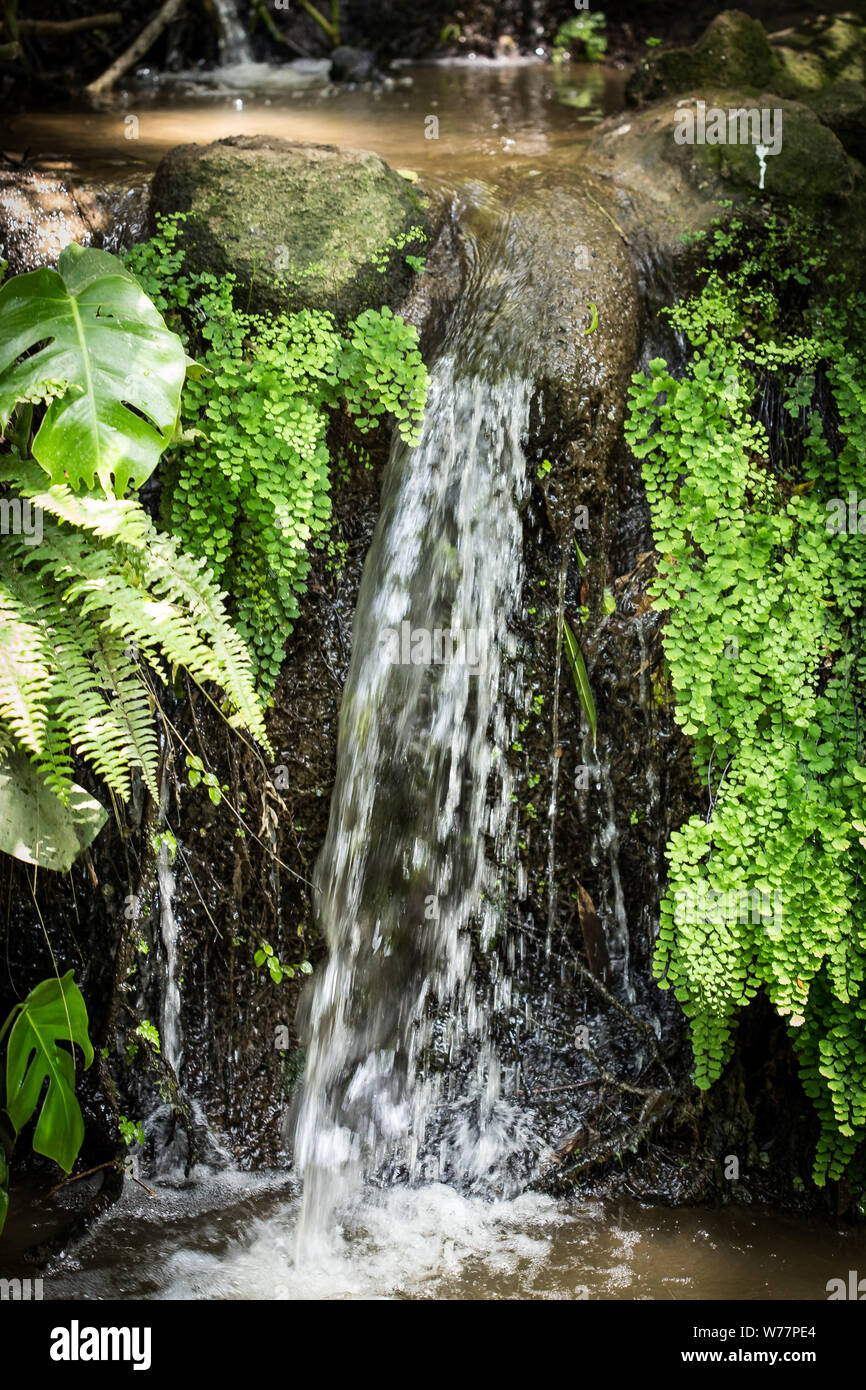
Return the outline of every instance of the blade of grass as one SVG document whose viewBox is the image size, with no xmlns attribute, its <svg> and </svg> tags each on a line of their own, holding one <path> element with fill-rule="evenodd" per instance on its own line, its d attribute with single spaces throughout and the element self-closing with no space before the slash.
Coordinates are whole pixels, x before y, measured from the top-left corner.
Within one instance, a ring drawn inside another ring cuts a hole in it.
<svg viewBox="0 0 866 1390">
<path fill-rule="evenodd" d="M 597 748 L 597 715 L 584 660 L 574 634 L 567 620 L 563 617 L 563 632 L 566 651 L 579 697 L 593 736 L 593 750 Z"/>
</svg>

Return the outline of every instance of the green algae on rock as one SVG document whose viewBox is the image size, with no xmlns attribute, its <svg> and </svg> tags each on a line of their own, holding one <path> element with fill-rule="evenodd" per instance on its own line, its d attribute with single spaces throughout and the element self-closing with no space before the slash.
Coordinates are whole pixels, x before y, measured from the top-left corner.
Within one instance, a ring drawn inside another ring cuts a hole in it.
<svg viewBox="0 0 866 1390">
<path fill-rule="evenodd" d="M 735 87 L 752 93 L 771 86 L 775 67 L 773 51 L 766 33 L 758 21 L 738 10 L 725 10 L 715 18 L 697 42 L 689 47 L 663 48 L 647 57 L 633 74 L 627 90 L 628 97 L 635 102 L 653 100 L 705 84 Z"/>
<path fill-rule="evenodd" d="M 347 320 L 372 303 L 395 305 L 409 288 L 413 274 L 405 255 L 422 252 L 428 225 L 420 199 L 409 184 L 373 153 L 324 145 L 297 143 L 268 136 L 234 136 L 205 146 L 185 145 L 168 152 L 155 174 L 152 192 L 152 213 L 187 213 L 183 236 L 189 268 L 235 276 L 246 307 L 255 312 L 293 310 L 305 307 L 331 311 L 339 321 Z"/>
</svg>

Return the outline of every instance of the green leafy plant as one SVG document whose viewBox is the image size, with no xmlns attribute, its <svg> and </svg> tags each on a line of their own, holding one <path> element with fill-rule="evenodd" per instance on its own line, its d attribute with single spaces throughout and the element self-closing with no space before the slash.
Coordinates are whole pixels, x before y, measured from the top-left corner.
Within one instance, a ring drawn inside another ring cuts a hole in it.
<svg viewBox="0 0 866 1390">
<path fill-rule="evenodd" d="M 333 411 L 346 408 L 362 430 L 370 430 L 390 415 L 404 439 L 416 440 L 428 383 L 414 330 L 388 309 L 365 311 L 340 331 L 330 314 L 310 311 L 272 316 L 250 315 L 234 307 L 232 278 L 183 274 L 177 218 L 160 220 L 156 238 L 131 252 L 128 264 L 157 303 L 169 315 L 207 371 L 185 391 L 181 431 L 164 465 L 163 519 L 186 549 L 201 557 L 232 598 L 239 631 L 255 654 L 258 676 L 266 691 L 273 688 L 311 567 L 311 547 L 327 545 L 331 523 L 331 464 L 326 436 Z"/>
<path fill-rule="evenodd" d="M 690 818 L 669 840 L 669 887 L 662 906 L 655 965 L 663 987 L 672 987 L 690 1020 L 698 1086 L 709 1087 L 731 1056 L 737 1013 L 761 990 L 787 1024 L 805 1086 L 822 1123 L 813 1171 L 817 1182 L 840 1177 L 866 1135 L 866 860 L 864 856 L 866 737 L 866 551 L 858 523 L 838 529 L 839 501 L 863 490 L 866 449 L 866 308 L 858 289 L 831 268 L 842 259 L 825 229 L 809 229 L 791 215 L 754 224 L 739 217 L 715 228 L 706 245 L 703 288 L 670 314 L 691 345 L 691 360 L 681 380 L 659 358 L 634 379 L 627 435 L 643 466 L 659 558 L 653 600 L 668 613 L 664 640 L 679 725 L 693 740 L 697 770 L 708 791 L 707 813 Z"/>
<path fill-rule="evenodd" d="M 594 749 L 597 744 L 597 714 L 584 660 L 572 628 L 564 617 L 562 623 L 563 638 L 567 657 L 581 704 L 592 732 Z"/>
<path fill-rule="evenodd" d="M 206 786 L 211 802 L 216 805 L 220 804 L 224 794 L 228 794 L 229 789 L 226 784 L 220 784 L 216 776 L 205 768 L 203 762 L 197 755 L 187 754 L 186 757 L 189 785 L 194 788 L 202 783 Z"/>
<path fill-rule="evenodd" d="M 92 489 L 97 478 L 106 494 L 124 495 L 129 485 L 138 486 L 149 476 L 173 434 L 187 365 L 182 345 L 122 263 L 111 254 L 70 244 L 61 254 L 57 271 L 45 267 L 9 280 L 0 291 L 0 425 L 4 431 L 18 403 L 49 403 L 31 445 L 33 457 L 45 470 L 53 483 Z"/>
<path fill-rule="evenodd" d="M 52 790 L 23 753 L 10 749 L 0 761 L 0 851 L 23 861 L 64 873 L 99 832 L 107 819 L 107 813 L 98 801 L 77 785 L 71 783 L 64 801 Z"/>
<path fill-rule="evenodd" d="M 561 25 L 554 38 L 552 55 L 554 63 L 561 62 L 575 43 L 581 45 L 588 60 L 592 62 L 601 61 L 607 49 L 607 38 L 604 32 L 606 25 L 605 15 L 599 11 L 581 13 L 568 19 Z"/>
<path fill-rule="evenodd" d="M 120 1116 L 118 1120 L 118 1126 L 122 1141 L 128 1147 L 135 1143 L 142 1147 L 144 1146 L 146 1137 L 143 1125 L 140 1121 L 133 1121 L 124 1116 Z"/>
<path fill-rule="evenodd" d="M 292 966 L 283 965 L 268 942 L 262 941 L 261 945 L 254 954 L 254 962 L 257 968 L 266 966 L 273 982 L 277 984 L 281 983 L 284 977 L 290 979 L 295 977 L 296 973 L 311 974 L 313 969 L 309 961 L 305 960 Z"/>
<path fill-rule="evenodd" d="M 72 1169 L 84 1139 L 84 1124 L 75 1094 L 75 1044 L 83 1051 L 85 1069 L 94 1061 L 85 1003 L 70 971 L 61 978 L 47 979 L 36 986 L 9 1014 L 0 1032 L 0 1043 L 7 1035 L 4 1101 L 5 1130 L 11 1131 L 11 1139 L 0 1144 L 0 1232 L 4 1225 L 8 1208 L 9 1161 L 16 1138 L 38 1110 L 38 1117 L 32 1140 L 33 1150 L 55 1161 L 67 1174 Z"/>
<path fill-rule="evenodd" d="M 202 558 L 187 555 L 176 538 L 158 531 L 137 499 L 120 495 L 146 479 L 175 430 L 187 360 L 182 345 L 122 263 L 106 253 L 72 246 L 62 253 L 58 271 L 38 271 L 11 280 L 0 292 L 0 406 L 8 453 L 0 459 L 0 495 L 19 509 L 30 508 L 41 522 L 32 534 L 3 535 L 0 600 L 0 844 L 9 854 L 62 869 L 101 827 L 100 807 L 73 780 L 73 758 L 81 755 L 111 790 L 124 797 L 135 769 L 156 796 L 157 741 L 154 726 L 154 676 L 169 682 L 179 666 L 200 683 L 212 682 L 225 692 L 228 721 L 268 743 L 248 651 L 229 620 L 221 594 Z"/>
</svg>

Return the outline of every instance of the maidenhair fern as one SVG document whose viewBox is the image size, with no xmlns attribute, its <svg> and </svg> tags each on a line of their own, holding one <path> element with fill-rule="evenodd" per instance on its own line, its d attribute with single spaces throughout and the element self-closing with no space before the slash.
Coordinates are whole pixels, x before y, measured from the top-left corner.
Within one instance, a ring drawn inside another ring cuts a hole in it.
<svg viewBox="0 0 866 1390">
<path fill-rule="evenodd" d="M 823 1129 L 815 1161 L 816 1181 L 839 1177 L 866 1135 L 866 546 L 856 498 L 866 495 L 866 369 L 863 300 L 829 272 L 828 240 L 772 218 L 759 230 L 735 222 L 717 230 L 708 248 L 704 290 L 671 312 L 674 323 L 690 340 L 693 356 L 681 381 L 658 359 L 634 381 L 627 437 L 643 465 L 659 559 L 654 601 L 669 612 L 664 639 L 680 727 L 693 738 L 697 767 L 708 794 L 707 814 L 693 817 L 670 837 L 668 883 L 655 962 L 663 987 L 672 987 L 690 1019 L 699 1087 L 711 1085 L 731 1055 L 736 1014 L 762 989 L 785 1020 Z"/>
<path fill-rule="evenodd" d="M 182 433 L 164 464 L 163 520 L 189 551 L 205 558 L 216 579 L 231 596 L 240 632 L 253 648 L 259 676 L 266 689 L 273 688 L 311 567 L 311 547 L 325 543 L 331 525 L 331 477 L 326 434 L 334 408 L 345 407 L 363 430 L 390 416 L 405 439 L 414 440 L 423 410 L 428 377 L 417 346 L 417 331 L 387 309 L 365 311 L 341 331 L 327 312 L 311 311 L 271 316 L 250 315 L 235 308 L 233 278 L 182 274 L 182 253 L 177 246 L 177 218 L 160 218 L 156 237 L 131 252 L 126 262 L 163 311 L 168 314 L 206 370 L 184 393 Z"/>
</svg>

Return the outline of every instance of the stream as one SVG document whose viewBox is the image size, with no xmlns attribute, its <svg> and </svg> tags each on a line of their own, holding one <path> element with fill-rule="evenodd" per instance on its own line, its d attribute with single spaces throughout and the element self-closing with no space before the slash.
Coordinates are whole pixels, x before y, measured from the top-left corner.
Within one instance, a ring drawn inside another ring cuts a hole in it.
<svg viewBox="0 0 866 1390">
<path fill-rule="evenodd" d="M 127 1181 L 122 1199 L 76 1247 L 51 1261 L 44 1283 L 48 1299 L 825 1299 L 826 1284 L 866 1261 L 866 1237 L 839 1224 L 747 1206 L 666 1209 L 634 1200 L 556 1198 L 528 1189 L 549 1154 L 519 1096 L 525 1079 L 486 1021 L 498 1015 L 533 1032 L 520 944 L 506 926 L 496 868 L 513 850 L 512 792 L 504 751 L 514 735 L 505 707 L 523 697 L 511 626 L 522 600 L 521 504 L 526 490 L 525 446 L 532 389 L 530 329 L 520 313 L 520 262 L 506 228 L 472 239 L 469 289 L 434 365 L 422 438 L 414 450 L 396 441 L 383 483 L 381 516 L 365 565 L 341 712 L 337 768 L 327 837 L 315 871 L 318 914 L 330 948 L 303 1003 L 307 1061 L 300 1105 L 285 1121 L 294 1151 L 294 1174 L 237 1172 L 223 1153 L 185 1176 L 176 1166 L 146 1180 L 154 1195 Z M 453 189 L 518 167 L 525 174 L 554 171 L 598 120 L 623 106 L 622 74 L 574 62 L 560 71 L 529 61 L 429 64 L 403 69 L 390 89 L 341 91 L 325 86 L 321 63 L 260 70 L 243 59 L 203 80 L 182 74 L 129 84 L 119 101 L 95 111 L 70 108 L 10 117 L 0 148 L 46 167 L 135 187 L 170 146 L 246 132 L 367 149 Z M 609 944 L 614 963 L 628 950 L 611 795 L 600 845 L 611 860 L 616 913 Z M 163 1000 L 162 1037 L 174 1061 L 183 1055 L 174 965 Z M 174 962 L 173 875 L 165 855 L 159 865 L 164 947 Z M 404 632 L 429 635 L 432 654 L 417 662 L 406 655 Z M 495 962 L 479 977 L 474 965 L 473 932 Z M 34 1217 L 24 1199 L 10 1217 L 10 1238 Z M 227 29 L 226 56 L 240 56 Z"/>
</svg>

